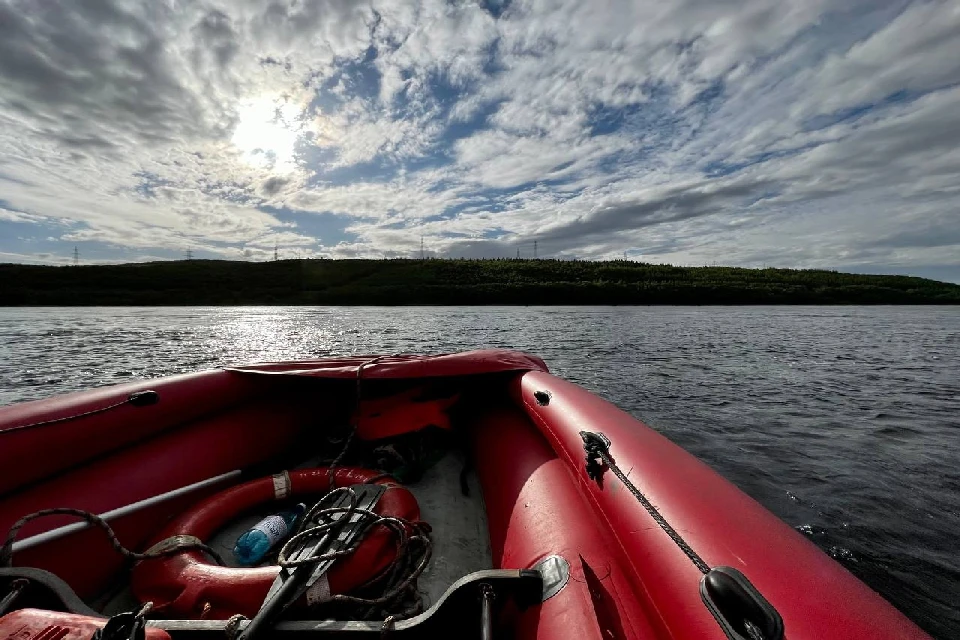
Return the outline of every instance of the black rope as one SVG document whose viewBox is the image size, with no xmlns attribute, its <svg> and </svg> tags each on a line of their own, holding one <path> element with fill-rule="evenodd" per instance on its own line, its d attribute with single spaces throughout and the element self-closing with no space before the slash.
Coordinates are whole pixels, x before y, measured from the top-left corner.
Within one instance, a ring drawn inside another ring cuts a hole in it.
<svg viewBox="0 0 960 640">
<path fill-rule="evenodd" d="M 586 465 L 588 474 L 592 479 L 597 480 L 601 477 L 604 467 L 609 468 L 616 476 L 630 491 L 654 520 L 704 575 L 710 571 L 709 565 L 699 556 L 630 480 L 622 471 L 612 458 L 609 451 L 611 444 L 603 435 L 581 430 L 580 435 L 583 441 L 587 459 Z"/>
<path fill-rule="evenodd" d="M 357 507 L 358 498 L 352 487 L 341 487 L 331 491 L 302 517 L 299 529 L 281 548 L 277 562 L 281 567 L 292 569 L 352 554 L 361 545 L 361 536 L 357 536 L 354 543 L 349 547 L 329 551 L 298 560 L 292 560 L 288 557 L 294 549 L 301 548 L 304 541 L 334 534 L 357 514 L 360 520 L 351 524 L 360 528 L 362 532 L 372 527 L 382 526 L 390 530 L 397 536 L 398 546 L 395 559 L 380 575 L 366 584 L 367 588 L 379 585 L 384 591 L 377 597 L 369 598 L 336 594 L 331 596 L 330 601 L 366 607 L 365 612 L 358 615 L 358 619 L 403 619 L 422 612 L 423 604 L 417 588 L 417 580 L 426 568 L 432 554 L 429 525 L 396 517 L 383 516 L 373 511 Z M 341 492 L 350 495 L 349 507 L 328 507 Z M 342 514 L 338 519 L 333 518 L 334 514 Z M 319 523 L 311 527 L 305 523 Z"/>
<path fill-rule="evenodd" d="M 109 405 L 79 413 L 66 416 L 27 424 L 19 425 L 0 430 L 0 435 L 6 434 L 73 420 L 101 413 L 129 404 L 136 406 L 145 406 L 156 403 L 159 399 L 157 392 L 150 390 L 131 393 L 127 398 Z"/>
<path fill-rule="evenodd" d="M 355 404 L 353 420 L 350 426 L 350 431 L 339 454 L 335 457 L 329 466 L 328 471 L 329 490 L 336 489 L 336 484 L 334 472 L 343 460 L 347 453 L 356 435 L 359 425 L 361 405 L 361 395 L 363 374 L 364 368 L 375 363 L 384 358 L 389 356 L 378 356 L 363 362 L 357 368 L 355 395 Z"/>
<path fill-rule="evenodd" d="M 339 594 L 332 595 L 331 601 L 357 605 L 367 605 L 366 613 L 361 615 L 360 619 L 383 618 L 382 634 L 386 635 L 393 626 L 394 621 L 417 615 L 423 611 L 423 604 L 416 581 L 426 568 L 432 555 L 432 545 L 429 524 L 421 522 L 413 522 L 400 518 L 383 517 L 371 511 L 356 508 L 356 494 L 350 488 L 351 506 L 346 508 L 328 508 L 321 506 L 328 497 L 336 492 L 335 469 L 341 464 L 358 432 L 362 406 L 362 385 L 364 369 L 386 358 L 395 356 L 378 356 L 363 362 L 357 367 L 354 414 L 349 433 L 340 452 L 328 467 L 329 491 L 328 495 L 305 514 L 297 531 L 281 550 L 278 560 L 280 566 L 291 568 L 353 553 L 359 543 L 349 548 L 330 552 L 301 561 L 290 561 L 286 557 L 292 542 L 325 535 L 356 514 L 362 514 L 360 526 L 365 530 L 373 526 L 384 526 L 395 532 L 399 541 L 396 559 L 379 576 L 368 583 L 367 587 L 383 584 L 384 592 L 377 598 L 364 598 Z M 322 520 L 337 512 L 349 514 L 335 522 Z M 303 525 L 312 520 L 320 520 L 319 526 L 303 530 Z M 371 483 L 385 477 L 393 478 L 387 473 L 367 481 Z M 410 600 L 411 605 L 403 609 L 397 608 Z M 410 552 L 411 545 L 421 547 L 418 551 Z"/>
<path fill-rule="evenodd" d="M 116 551 L 129 560 L 138 561 L 159 558 L 173 555 L 192 550 L 206 552 L 219 564 L 224 565 L 223 559 L 209 546 L 201 542 L 193 542 L 181 543 L 161 550 L 144 553 L 135 552 L 128 549 L 121 544 L 113 530 L 107 522 L 99 516 L 87 511 L 71 508 L 50 508 L 31 513 L 17 520 L 10 529 L 3 545 L 0 549 L 0 566 L 12 566 L 13 552 L 13 545 L 21 528 L 32 520 L 44 517 L 58 515 L 69 515 L 81 518 L 90 524 L 105 531 L 109 538 L 111 544 Z"/>
<path fill-rule="evenodd" d="M 0 431 L 1 434 L 24 430 L 72 420 L 101 413 L 128 404 L 128 400 L 125 400 L 106 406 L 84 412 L 63 417 L 16 426 Z"/>
</svg>

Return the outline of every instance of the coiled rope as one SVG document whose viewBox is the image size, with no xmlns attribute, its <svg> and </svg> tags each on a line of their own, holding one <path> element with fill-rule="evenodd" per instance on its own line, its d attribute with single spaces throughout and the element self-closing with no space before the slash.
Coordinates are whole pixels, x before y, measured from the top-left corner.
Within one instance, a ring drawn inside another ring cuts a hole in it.
<svg viewBox="0 0 960 640">
<path fill-rule="evenodd" d="M 396 558 L 378 577 L 368 583 L 367 588 L 382 588 L 382 594 L 376 597 L 368 598 L 338 594 L 331 595 L 329 601 L 355 605 L 365 608 L 356 619 L 399 620 L 422 612 L 423 606 L 416 581 L 426 568 L 432 554 L 429 524 L 422 522 L 413 522 L 402 518 L 383 516 L 371 510 L 357 507 L 359 499 L 352 487 L 340 487 L 332 490 L 305 513 L 297 530 L 280 550 L 277 563 L 288 570 L 352 554 L 360 546 L 362 535 L 356 536 L 351 546 L 341 549 L 337 548 L 306 558 L 291 560 L 290 555 L 309 541 L 336 534 L 340 527 L 349 522 L 351 526 L 359 527 L 361 534 L 376 526 L 385 527 L 395 534 L 398 546 Z M 328 506 L 343 494 L 349 496 L 349 507 L 334 507 Z"/>
</svg>

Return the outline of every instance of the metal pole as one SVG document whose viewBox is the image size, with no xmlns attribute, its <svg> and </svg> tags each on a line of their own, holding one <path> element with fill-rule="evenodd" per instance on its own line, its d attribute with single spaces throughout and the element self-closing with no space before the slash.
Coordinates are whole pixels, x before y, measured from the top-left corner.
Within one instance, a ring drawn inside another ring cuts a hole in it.
<svg viewBox="0 0 960 640">
<path fill-rule="evenodd" d="M 235 470 L 161 494 L 100 514 L 100 517 L 107 521 L 119 518 L 205 488 L 217 485 L 240 476 L 242 470 Z M 64 526 L 17 541 L 12 548 L 14 553 L 55 540 L 90 527 L 89 522 L 83 521 Z"/>
<path fill-rule="evenodd" d="M 494 590 L 489 584 L 485 583 L 480 585 L 481 595 L 481 640 L 493 640 L 493 610 Z"/>
</svg>

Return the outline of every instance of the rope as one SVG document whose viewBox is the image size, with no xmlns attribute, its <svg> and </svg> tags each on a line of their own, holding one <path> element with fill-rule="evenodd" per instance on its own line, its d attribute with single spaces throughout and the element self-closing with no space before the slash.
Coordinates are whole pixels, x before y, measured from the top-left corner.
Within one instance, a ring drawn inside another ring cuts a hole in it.
<svg viewBox="0 0 960 640">
<path fill-rule="evenodd" d="M 375 616 L 378 609 L 383 619 L 382 637 L 386 637 L 396 620 L 423 612 L 423 603 L 415 582 L 426 568 L 432 554 L 429 525 L 421 522 L 414 523 L 400 518 L 384 517 L 371 511 L 357 508 L 357 497 L 351 488 L 343 488 L 351 494 L 350 508 L 322 507 L 326 500 L 342 489 L 336 487 L 335 470 L 343 460 L 358 432 L 361 413 L 363 370 L 388 356 L 377 356 L 360 364 L 357 369 L 354 413 L 350 431 L 341 450 L 328 467 L 329 493 L 305 514 L 296 532 L 282 548 L 278 557 L 280 567 L 291 568 L 353 554 L 359 544 L 360 536 L 352 547 L 328 552 L 298 561 L 290 561 L 287 556 L 294 543 L 323 536 L 351 519 L 354 514 L 362 515 L 358 525 L 365 531 L 372 526 L 383 526 L 392 530 L 398 537 L 399 543 L 397 555 L 392 564 L 367 586 L 384 581 L 387 590 L 379 598 L 362 598 L 340 594 L 333 595 L 329 601 L 368 606 L 364 619 Z M 420 545 L 420 559 L 411 565 L 415 556 L 407 552 L 411 545 Z M 413 605 L 399 612 L 392 610 L 406 599 L 413 600 Z M 319 525 L 303 530 L 306 523 L 316 520 L 320 521 Z M 348 514 L 335 521 L 328 518 L 337 512 Z M 385 473 L 367 482 L 373 482 L 392 475 Z"/>
<path fill-rule="evenodd" d="M 51 508 L 38 511 L 24 516 L 15 522 L 8 532 L 6 539 L 0 550 L 0 566 L 12 566 L 13 552 L 13 545 L 21 528 L 29 522 L 39 518 L 57 515 L 67 515 L 79 517 L 92 525 L 105 531 L 113 548 L 125 558 L 132 561 L 138 561 L 175 555 L 188 550 L 202 551 L 210 555 L 220 565 L 224 564 L 222 558 L 209 546 L 201 542 L 190 542 L 177 544 L 159 551 L 140 553 L 129 550 L 121 544 L 113 530 L 107 522 L 99 516 L 87 511 L 71 508 Z"/>
<path fill-rule="evenodd" d="M 422 612 L 423 604 L 417 589 L 416 581 L 426 568 L 432 554 L 429 524 L 381 515 L 373 511 L 357 507 L 358 497 L 350 486 L 332 490 L 306 513 L 301 521 L 301 529 L 307 522 L 320 522 L 316 525 L 299 531 L 282 546 L 277 562 L 282 567 L 291 569 L 345 556 L 353 553 L 361 544 L 361 536 L 357 535 L 351 547 L 332 550 L 303 559 L 291 560 L 289 555 L 306 541 L 333 534 L 355 516 L 360 516 L 359 520 L 351 524 L 360 528 L 361 533 L 375 526 L 386 527 L 398 537 L 397 557 L 379 576 L 368 583 L 367 587 L 379 585 L 385 590 L 379 597 L 365 598 L 340 594 L 331 595 L 330 601 L 367 607 L 359 619 L 402 619 Z M 343 492 L 350 496 L 350 504 L 346 507 L 325 507 Z M 409 599 L 414 603 L 405 609 L 397 609 Z M 338 520 L 332 517 L 342 513 Z"/>
<path fill-rule="evenodd" d="M 350 431 L 339 454 L 333 459 L 328 468 L 328 479 L 331 491 L 336 488 L 334 472 L 346 455 L 357 433 L 359 427 L 361 404 L 361 397 L 363 373 L 365 368 L 372 365 L 385 358 L 397 357 L 397 354 L 391 356 L 383 355 L 372 358 L 361 363 L 357 368 L 355 396 L 355 406 L 352 424 L 350 426 Z"/>
<path fill-rule="evenodd" d="M 339 453 L 330 464 L 328 468 L 328 483 L 331 490 L 336 488 L 335 470 L 340 464 L 346 455 L 348 450 L 351 445 L 353 440 L 356 436 L 357 430 L 356 426 L 352 426 L 348 435 L 345 440 L 343 447 Z"/>
<path fill-rule="evenodd" d="M 15 426 L 0 430 L 0 436 L 11 433 L 73 420 L 105 412 L 119 407 L 128 404 L 136 406 L 144 406 L 157 402 L 159 397 L 155 391 L 149 390 L 145 390 L 132 393 L 126 398 L 109 405 L 79 413 L 32 423 Z"/>
<path fill-rule="evenodd" d="M 375 363 L 383 358 L 388 356 L 377 356 L 360 364 L 357 368 L 355 398 L 355 407 L 353 421 L 350 427 L 350 431 L 341 450 L 328 467 L 328 480 L 331 491 L 336 488 L 334 472 L 336 467 L 338 467 L 346 455 L 356 435 L 359 426 L 361 403 L 361 385 L 363 372 L 364 368 Z"/>
<path fill-rule="evenodd" d="M 587 456 L 587 471 L 592 478 L 598 479 L 602 473 L 602 468 L 596 460 L 601 460 L 631 492 L 653 519 L 694 564 L 701 573 L 706 574 L 711 570 L 708 564 L 699 556 L 630 480 L 615 462 L 609 452 L 610 443 L 604 436 L 581 430 L 580 435 L 584 442 L 584 446 Z"/>
<path fill-rule="evenodd" d="M 0 431 L 0 434 L 4 434 L 58 423 L 72 420 L 108 411 L 129 403 L 129 399 L 125 399 L 110 405 L 80 413 L 58 418 L 21 425 L 16 426 Z"/>
<path fill-rule="evenodd" d="M 228 619 L 225 624 L 224 629 L 225 634 L 228 640 L 234 640 L 239 634 L 241 622 L 249 619 L 241 614 L 235 614 Z"/>
</svg>

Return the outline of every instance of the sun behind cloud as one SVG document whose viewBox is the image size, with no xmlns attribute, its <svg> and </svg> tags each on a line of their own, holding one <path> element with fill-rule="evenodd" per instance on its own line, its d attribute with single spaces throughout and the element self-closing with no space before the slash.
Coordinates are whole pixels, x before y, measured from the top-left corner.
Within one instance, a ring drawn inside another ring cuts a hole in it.
<svg viewBox="0 0 960 640">
<path fill-rule="evenodd" d="M 234 146 L 242 152 L 244 160 L 254 166 L 272 170 L 278 173 L 288 173 L 297 168 L 296 147 L 298 142 L 306 132 L 300 105 L 280 97 L 272 96 L 261 96 L 240 103 L 237 109 L 238 123 L 231 140 Z"/>
</svg>

